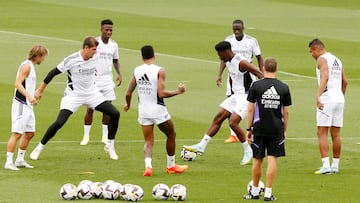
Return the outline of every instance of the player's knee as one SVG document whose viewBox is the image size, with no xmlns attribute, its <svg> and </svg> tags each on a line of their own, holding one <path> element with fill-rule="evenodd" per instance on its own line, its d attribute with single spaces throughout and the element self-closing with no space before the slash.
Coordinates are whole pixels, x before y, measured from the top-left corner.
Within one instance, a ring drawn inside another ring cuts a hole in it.
<svg viewBox="0 0 360 203">
<path fill-rule="evenodd" d="M 120 112 L 115 108 L 114 109 L 109 116 L 110 116 L 111 119 L 114 119 L 119 120 L 120 116 Z"/>
<path fill-rule="evenodd" d="M 238 124 L 237 122 L 233 120 L 229 120 L 229 126 L 232 128 L 234 128 L 239 125 Z"/>
</svg>

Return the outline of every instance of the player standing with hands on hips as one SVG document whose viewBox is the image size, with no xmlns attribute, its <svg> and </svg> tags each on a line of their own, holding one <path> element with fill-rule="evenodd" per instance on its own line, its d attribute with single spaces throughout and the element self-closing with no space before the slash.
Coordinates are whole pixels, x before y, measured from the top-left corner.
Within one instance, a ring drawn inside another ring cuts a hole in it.
<svg viewBox="0 0 360 203">
<path fill-rule="evenodd" d="M 35 65 L 40 65 L 48 54 L 48 50 L 42 45 L 35 45 L 30 49 L 27 60 L 23 61 L 18 69 L 15 82 L 15 91 L 12 106 L 12 134 L 7 145 L 6 162 L 3 168 L 10 170 L 19 170 L 19 167 L 34 168 L 24 160 L 25 153 L 31 140 L 35 135 L 35 122 L 34 105 L 37 105 L 38 101 L 38 96 L 35 91 L 36 85 L 36 78 Z M 13 156 L 16 146 L 16 142 L 22 137 L 19 147 L 16 161 L 13 164 Z"/>
<path fill-rule="evenodd" d="M 132 94 L 137 86 L 138 100 L 138 121 L 141 126 L 145 141 L 144 149 L 145 165 L 145 169 L 144 176 L 151 176 L 153 172 L 152 165 L 152 153 L 154 142 L 154 125 L 157 125 L 160 130 L 165 134 L 167 138 L 166 142 L 167 158 L 167 162 L 166 173 L 183 173 L 189 167 L 186 165 L 175 165 L 175 146 L 176 134 L 173 122 L 168 112 L 163 99 L 171 97 L 181 94 L 185 92 L 185 84 L 179 84 L 177 89 L 173 91 L 165 90 L 165 70 L 155 64 L 155 54 L 152 46 L 146 45 L 141 48 L 141 52 L 144 64 L 137 67 L 135 69 L 126 94 L 126 105 L 123 107 L 126 112 L 130 109 Z"/>
<path fill-rule="evenodd" d="M 320 174 L 339 173 L 339 165 L 341 149 L 340 129 L 343 125 L 343 118 L 345 98 L 344 97 L 346 90 L 347 82 L 341 61 L 335 56 L 326 50 L 323 42 L 318 39 L 314 39 L 309 44 L 309 51 L 316 61 L 316 72 L 318 83 L 318 88 L 316 100 L 317 106 L 316 118 L 317 122 L 317 133 L 320 151 L 322 161 L 322 165 L 319 170 L 315 171 L 315 174 Z M 328 137 L 328 132 L 330 132 L 332 140 L 333 161 L 331 167 L 330 165 Z"/>
<path fill-rule="evenodd" d="M 61 101 L 59 114 L 55 122 L 51 124 L 38 145 L 36 147 L 30 154 L 30 159 L 37 160 L 48 141 L 55 136 L 57 132 L 66 122 L 71 115 L 78 110 L 80 106 L 84 105 L 106 114 L 110 117 L 108 137 L 108 143 L 104 146 L 104 150 L 108 153 L 111 159 L 116 160 L 118 159 L 118 155 L 116 154 L 114 144 L 120 116 L 120 112 L 99 92 L 94 83 L 95 78 L 94 74 L 96 69 L 94 57 L 99 42 L 93 37 L 86 37 L 83 42 L 83 45 L 81 50 L 72 54 L 64 59 L 63 61 L 50 71 L 38 89 L 39 96 L 41 97 L 44 91 L 47 86 L 55 76 L 61 73 L 67 73 L 68 79 L 64 95 Z"/>
<path fill-rule="evenodd" d="M 276 79 L 277 63 L 274 58 L 266 58 L 263 69 L 264 73 L 264 78 L 254 82 L 250 88 L 247 100 L 249 101 L 248 110 L 248 125 L 247 123 L 248 138 L 253 151 L 253 159 L 252 174 L 253 186 L 250 192 L 242 197 L 245 199 L 259 199 L 260 190 L 259 183 L 261 177 L 263 158 L 267 155 L 267 166 L 264 201 L 273 201 L 277 199 L 272 194 L 272 186 L 276 175 L 277 163 L 277 158 L 281 156 L 285 156 L 285 147 L 286 131 L 288 126 L 289 114 L 289 107 L 291 104 L 291 98 L 290 91 L 287 85 L 279 80 Z"/>
</svg>

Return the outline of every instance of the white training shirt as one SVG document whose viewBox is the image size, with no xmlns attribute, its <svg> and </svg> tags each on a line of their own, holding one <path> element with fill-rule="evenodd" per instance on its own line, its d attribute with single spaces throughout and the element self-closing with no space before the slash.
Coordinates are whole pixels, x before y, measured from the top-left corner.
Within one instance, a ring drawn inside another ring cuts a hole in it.
<svg viewBox="0 0 360 203">
<path fill-rule="evenodd" d="M 34 64 L 29 60 L 24 60 L 20 65 L 17 71 L 16 79 L 19 75 L 19 73 L 22 66 L 26 64 L 30 66 L 30 71 L 28 77 L 23 81 L 22 85 L 29 94 L 34 97 L 35 93 L 36 85 L 36 74 Z M 27 98 L 23 95 L 15 88 L 14 95 L 14 99 L 20 102 L 29 106 L 30 107 L 32 107 L 31 103 L 29 102 Z"/>
<path fill-rule="evenodd" d="M 260 47 L 257 40 L 253 37 L 245 34 L 244 35 L 241 41 L 238 41 L 235 36 L 235 34 L 232 34 L 225 38 L 225 42 L 226 41 L 230 42 L 232 50 L 234 53 L 238 53 L 242 55 L 246 58 L 249 63 L 252 63 L 252 60 L 253 56 L 261 55 L 261 52 Z"/>
<path fill-rule="evenodd" d="M 235 55 L 230 62 L 226 62 L 226 64 L 228 71 L 230 77 L 232 81 L 231 90 L 232 90 L 234 94 L 245 94 L 244 78 L 244 74 L 248 71 L 241 72 L 239 69 L 239 65 L 240 61 L 244 60 L 248 60 L 245 57 L 239 54 L 235 54 Z"/>
<path fill-rule="evenodd" d="M 322 57 L 327 60 L 328 70 L 328 80 L 327 85 L 325 90 L 322 94 L 320 98 L 322 103 L 326 103 L 335 102 L 344 103 L 344 96 L 342 90 L 342 62 L 335 56 L 329 52 L 326 52 L 326 53 L 318 57 Z M 317 66 L 316 68 L 316 72 L 318 83 L 319 85 L 320 83 L 320 71 Z"/>
<path fill-rule="evenodd" d="M 168 113 L 163 99 L 158 97 L 158 72 L 162 68 L 154 64 L 144 64 L 135 68 L 134 75 L 136 79 L 138 96 L 139 101 L 138 106 L 138 113 L 140 118 L 158 118 L 167 115 Z"/>
<path fill-rule="evenodd" d="M 95 78 L 95 59 L 91 58 L 85 61 L 82 57 L 79 50 L 78 52 L 72 54 L 64 59 L 57 67 L 62 73 L 67 72 L 68 78 L 67 85 L 65 90 L 65 94 L 69 94 L 76 93 L 74 94 L 84 95 L 93 94 L 94 90 L 96 92 L 98 91 L 94 84 Z"/>
<path fill-rule="evenodd" d="M 100 36 L 96 38 L 99 43 L 96 53 L 93 58 L 96 59 L 96 77 L 95 82 L 97 86 L 105 86 L 109 85 L 114 87 L 113 76 L 112 74 L 113 62 L 114 59 L 119 59 L 118 45 L 114 40 L 110 39 L 109 40 L 107 44 L 105 44 L 102 40 Z"/>
</svg>

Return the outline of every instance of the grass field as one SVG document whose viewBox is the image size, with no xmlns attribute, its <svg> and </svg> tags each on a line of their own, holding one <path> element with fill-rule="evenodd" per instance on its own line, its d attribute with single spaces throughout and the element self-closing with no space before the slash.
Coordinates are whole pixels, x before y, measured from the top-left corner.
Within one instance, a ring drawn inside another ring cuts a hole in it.
<svg viewBox="0 0 360 203">
<path fill-rule="evenodd" d="M 46 45 L 51 52 L 44 63 L 36 68 L 39 84 L 50 69 L 56 66 L 63 58 L 80 49 L 83 38 L 89 35 L 98 36 L 100 19 L 111 18 L 115 23 L 113 37 L 120 46 L 120 60 L 124 83 L 116 89 L 117 99 L 114 103 L 121 111 L 120 126 L 117 135 L 116 148 L 120 157 L 118 161 L 111 161 L 102 149 L 103 145 L 99 140 L 101 136 L 101 115 L 96 112 L 91 133 L 91 143 L 87 146 L 79 146 L 83 131 L 83 120 L 85 106 L 78 110 L 48 144 L 38 161 L 29 161 L 36 169 L 23 169 L 17 172 L 0 169 L 0 203 L 27 202 L 63 202 L 58 193 L 61 186 L 67 182 L 77 184 L 82 180 L 102 181 L 113 179 L 123 184 L 130 183 L 141 185 L 146 193 L 142 202 L 152 202 L 151 187 L 160 182 L 170 185 L 180 183 L 188 188 L 187 202 L 247 202 L 241 198 L 246 192 L 246 186 L 251 178 L 251 166 L 239 166 L 243 151 L 239 144 L 223 144 L 229 133 L 225 123 L 217 135 L 210 143 L 205 154 L 189 164 L 189 170 L 185 174 L 165 175 L 166 158 L 164 137 L 157 129 L 153 158 L 154 173 L 152 177 L 143 177 L 143 139 L 137 120 L 136 102 L 129 113 L 122 111 L 125 91 L 134 67 L 141 64 L 139 48 L 147 43 L 153 45 L 157 54 L 157 64 L 167 69 L 167 89 L 174 89 L 180 81 L 187 84 L 187 93 L 165 101 L 174 121 L 177 132 L 177 163 L 183 163 L 179 156 L 182 144 L 194 144 L 202 138 L 225 95 L 225 88 L 218 88 L 215 84 L 219 64 L 214 45 L 232 33 L 231 22 L 236 18 L 244 19 L 246 33 L 255 36 L 260 44 L 264 58 L 270 56 L 277 58 L 280 70 L 278 77 L 290 86 L 293 102 L 290 112 L 290 121 L 286 146 L 287 156 L 279 159 L 278 172 L 273 190 L 278 202 L 359 202 L 357 194 L 360 186 L 360 154 L 359 120 L 360 110 L 358 106 L 360 86 L 359 60 L 360 46 L 360 2 L 355 0 L 334 1 L 330 0 L 303 1 L 299 0 L 226 0 L 171 1 L 165 0 L 146 1 L 134 0 L 106 0 L 102 1 L 86 0 L 17 0 L 0 2 L 0 61 L 2 65 L 0 77 L 0 164 L 5 162 L 7 141 L 11 133 L 10 112 L 16 72 L 20 62 L 24 60 L 30 47 L 38 43 Z M 344 126 L 342 133 L 342 154 L 339 175 L 319 176 L 312 174 L 321 164 L 316 135 L 315 118 L 315 97 L 317 84 L 315 78 L 315 62 L 308 52 L 307 43 L 315 37 L 322 39 L 329 50 L 342 60 L 349 83 L 346 99 Z M 37 135 L 29 146 L 27 157 L 57 115 L 67 76 L 62 75 L 55 78 L 48 87 L 41 102 L 35 109 L 37 121 Z M 103 202 L 106 200 L 88 200 L 92 202 Z"/>
</svg>

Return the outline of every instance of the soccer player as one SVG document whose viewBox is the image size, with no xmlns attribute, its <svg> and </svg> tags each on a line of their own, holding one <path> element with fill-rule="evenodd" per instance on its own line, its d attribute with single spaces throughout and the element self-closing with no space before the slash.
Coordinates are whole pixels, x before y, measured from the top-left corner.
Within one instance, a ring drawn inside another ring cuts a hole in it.
<svg viewBox="0 0 360 203">
<path fill-rule="evenodd" d="M 97 48 L 97 52 L 94 58 L 96 58 L 96 77 L 95 82 L 96 86 L 106 99 L 111 102 L 116 99 L 116 96 L 114 90 L 115 85 L 113 81 L 112 65 L 116 71 L 117 75 L 116 81 L 118 81 L 117 86 L 120 86 L 122 81 L 122 76 L 120 70 L 118 47 L 118 44 L 113 40 L 111 38 L 113 30 L 113 23 L 110 19 L 106 19 L 101 21 L 101 36 L 96 38 L 99 43 Z M 84 119 L 84 135 L 80 145 L 87 145 L 90 139 L 90 132 L 93 116 L 94 109 L 88 107 Z M 103 113 L 102 122 L 102 142 L 106 145 L 108 137 L 108 132 L 109 116 Z"/>
<path fill-rule="evenodd" d="M 262 72 L 256 67 L 250 63 L 248 61 L 243 55 L 234 53 L 231 49 L 231 43 L 226 41 L 222 41 L 215 46 L 215 48 L 219 57 L 226 65 L 230 78 L 232 82 L 231 89 L 233 93 L 230 97 L 226 98 L 220 105 L 220 110 L 215 116 L 211 125 L 199 143 L 194 145 L 188 146 L 184 145 L 185 148 L 191 151 L 196 152 L 200 155 L 204 153 L 206 147 L 211 139 L 218 131 L 225 119 L 229 119 L 229 125 L 236 134 L 242 145 L 244 150 L 244 155 L 240 164 L 245 165 L 251 162 L 252 156 L 252 149 L 248 143 L 244 133 L 239 124 L 242 119 L 244 119 L 247 114 L 248 107 L 247 95 L 249 88 L 253 81 L 251 73 L 255 75 L 259 78 L 263 77 Z"/>
<path fill-rule="evenodd" d="M 126 94 L 126 104 L 123 109 L 127 112 L 130 107 L 133 92 L 137 86 L 138 100 L 138 121 L 142 128 L 145 141 L 144 149 L 145 165 L 145 169 L 144 176 L 151 176 L 153 171 L 152 168 L 152 151 L 154 143 L 154 125 L 157 125 L 160 130 L 166 135 L 167 139 L 166 143 L 167 157 L 167 162 L 166 173 L 183 173 L 189 167 L 186 165 L 175 165 L 175 142 L 176 134 L 173 122 L 168 112 L 163 99 L 171 97 L 181 94 L 185 92 L 185 85 L 180 83 L 177 89 L 173 91 L 165 90 L 165 70 L 155 64 L 155 58 L 154 51 L 152 46 L 146 45 L 141 48 L 141 51 L 144 64 L 137 67 L 135 69 Z"/>
<path fill-rule="evenodd" d="M 245 199 L 259 199 L 260 188 L 259 183 L 262 172 L 262 165 L 264 157 L 267 155 L 267 166 L 264 201 L 273 201 L 277 199 L 272 194 L 272 186 L 276 175 L 277 163 L 277 158 L 281 156 L 285 156 L 285 145 L 286 133 L 289 117 L 289 107 L 291 104 L 291 98 L 290 91 L 287 85 L 279 80 L 276 79 L 277 63 L 274 58 L 267 58 L 263 69 L 264 73 L 264 78 L 254 82 L 250 88 L 247 100 L 249 101 L 248 110 L 248 122 L 247 124 L 248 138 L 253 151 L 253 159 L 252 174 L 253 186 L 250 192 L 242 197 Z"/>
<path fill-rule="evenodd" d="M 318 83 L 318 88 L 316 100 L 317 106 L 316 118 L 317 122 L 317 133 L 321 157 L 322 161 L 322 165 L 319 170 L 315 171 L 315 174 L 339 173 L 339 165 L 341 149 L 340 129 L 343 125 L 343 116 L 345 99 L 344 97 L 346 90 L 347 82 L 341 61 L 335 56 L 326 50 L 323 42 L 318 39 L 314 39 L 309 44 L 309 51 L 316 61 L 316 72 Z M 328 136 L 328 132 L 330 132 L 332 140 L 332 145 L 333 157 L 331 167 L 330 166 L 329 151 Z"/>
<path fill-rule="evenodd" d="M 251 62 L 254 55 L 257 59 L 259 70 L 263 67 L 263 59 L 262 59 L 260 47 L 257 40 L 253 37 L 244 33 L 244 24 L 242 20 L 236 18 L 232 24 L 233 34 L 226 37 L 225 40 L 231 43 L 231 48 L 234 53 L 238 53 L 242 55 L 246 58 L 249 63 L 253 63 Z M 226 66 L 223 60 L 222 62 L 221 60 L 219 68 L 218 78 L 216 82 L 220 88 L 222 84 L 222 75 L 224 70 Z M 234 131 L 233 132 L 230 127 L 230 135 L 225 141 L 225 143 L 235 143 L 239 141 Z M 229 75 L 227 76 L 226 91 L 226 96 L 229 97 L 234 93 L 231 91 L 231 81 Z M 256 79 L 254 75 L 252 75 L 254 81 Z"/>
<path fill-rule="evenodd" d="M 35 65 L 40 65 L 48 54 L 48 50 L 42 45 L 35 45 L 30 49 L 27 60 L 23 61 L 18 69 L 15 82 L 15 90 L 12 105 L 12 134 L 7 145 L 6 162 L 4 166 L 5 169 L 14 170 L 19 170 L 19 167 L 34 168 L 24 160 L 24 157 L 28 146 L 31 140 L 35 135 L 35 116 L 33 108 L 39 102 L 35 91 L 36 85 L 36 78 Z M 19 147 L 15 165 L 13 162 L 13 157 L 17 142 L 22 137 Z"/>
<path fill-rule="evenodd" d="M 30 155 L 30 159 L 37 160 L 41 152 L 44 148 L 46 144 L 66 122 L 69 117 L 82 105 L 86 105 L 89 107 L 106 114 L 110 117 L 109 122 L 108 142 L 104 147 L 105 152 L 109 154 L 111 159 L 116 160 L 118 159 L 118 155 L 116 154 L 114 145 L 115 141 L 115 136 L 117 131 L 120 114 L 118 110 L 99 92 L 94 83 L 95 78 L 94 74 L 96 69 L 95 59 L 93 57 L 97 50 L 98 42 L 94 37 L 86 37 L 83 42 L 83 45 L 81 50 L 68 56 L 56 67 L 50 71 L 38 89 L 39 97 L 41 97 L 46 87 L 55 76 L 61 73 L 67 73 L 68 79 L 64 96 L 61 101 L 60 107 L 60 111 L 56 120 L 48 129 L 39 143 Z"/>
</svg>

